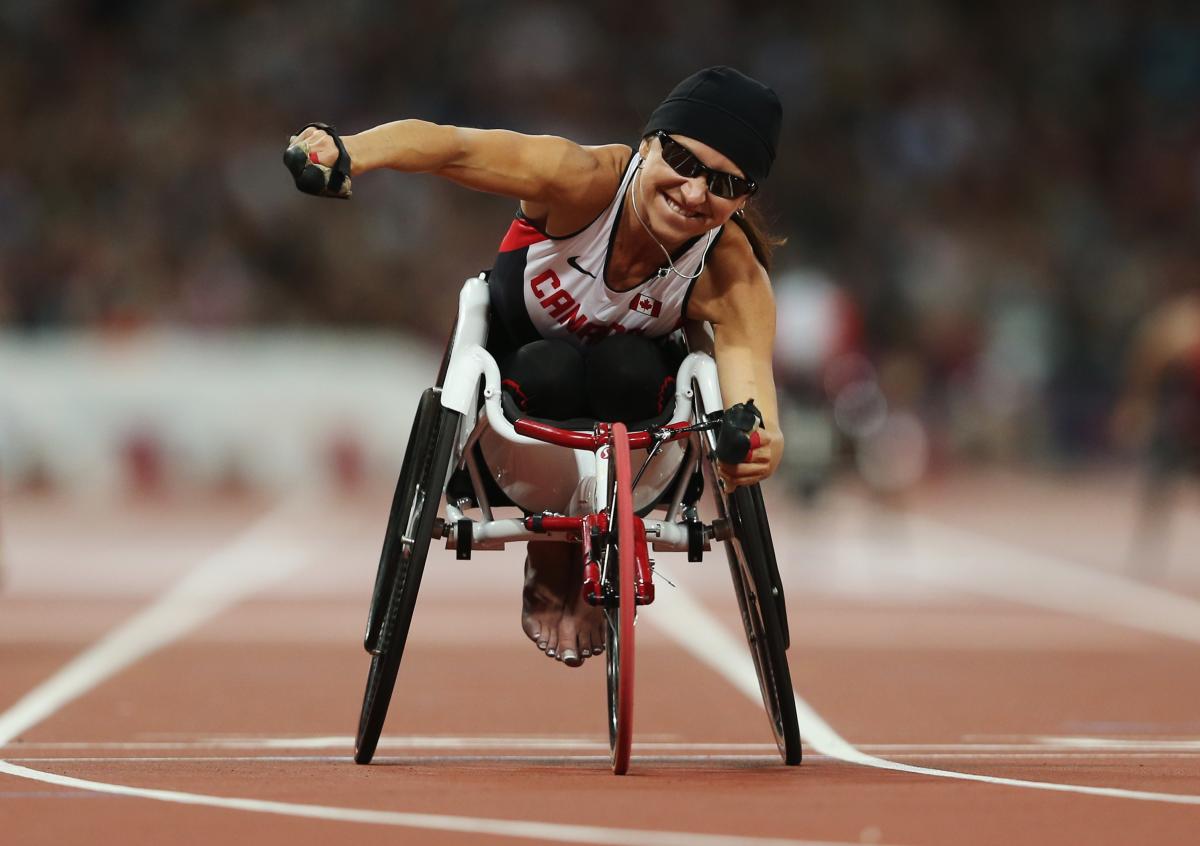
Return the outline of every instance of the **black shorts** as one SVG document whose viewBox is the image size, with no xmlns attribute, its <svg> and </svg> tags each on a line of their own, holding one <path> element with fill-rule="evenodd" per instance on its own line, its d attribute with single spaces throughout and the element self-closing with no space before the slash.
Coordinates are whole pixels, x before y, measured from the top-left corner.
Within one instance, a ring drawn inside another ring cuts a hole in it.
<svg viewBox="0 0 1200 846">
<path fill-rule="evenodd" d="M 595 344 L 581 349 L 563 340 L 542 339 L 523 345 L 499 361 L 503 389 L 523 412 L 531 416 L 557 420 L 585 418 L 610 422 L 634 423 L 658 417 L 669 409 L 674 401 L 676 372 L 684 354 L 682 348 L 670 343 L 629 334 L 614 334 Z"/>
</svg>

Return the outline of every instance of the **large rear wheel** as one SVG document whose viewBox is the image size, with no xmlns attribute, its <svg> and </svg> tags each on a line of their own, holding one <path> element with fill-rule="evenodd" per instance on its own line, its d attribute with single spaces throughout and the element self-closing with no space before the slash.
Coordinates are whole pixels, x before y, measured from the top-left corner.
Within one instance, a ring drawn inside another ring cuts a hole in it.
<svg viewBox="0 0 1200 846">
<path fill-rule="evenodd" d="M 400 473 L 391 505 L 369 610 L 363 648 L 370 653 L 376 652 L 383 619 L 388 608 L 401 558 L 400 547 L 411 510 L 415 473 L 434 442 L 442 411 L 437 390 L 432 388 L 422 393 L 410 432 Z"/>
<path fill-rule="evenodd" d="M 635 515 L 633 509 L 631 460 L 627 427 L 620 422 L 613 425 L 613 440 L 609 462 L 610 508 L 610 529 L 614 541 L 608 545 L 604 574 L 606 599 L 615 596 L 616 605 L 605 606 L 607 687 L 611 763 L 614 774 L 623 775 L 628 771 L 632 741 L 634 670 L 634 629 L 636 602 L 635 573 Z"/>
<path fill-rule="evenodd" d="M 440 389 L 430 388 L 422 395 L 392 505 L 369 615 L 365 644 L 372 657 L 356 736 L 355 761 L 360 764 L 369 763 L 373 758 L 392 696 L 441 499 L 461 415 L 440 406 Z"/>
<path fill-rule="evenodd" d="M 764 504 L 759 486 L 740 487 L 727 494 L 717 479 L 713 442 L 708 441 L 702 462 L 719 520 L 723 521 L 726 552 L 739 609 L 768 718 L 784 764 L 796 765 L 801 762 L 802 754 L 793 687 L 786 655 L 789 639 L 784 599 Z"/>
</svg>

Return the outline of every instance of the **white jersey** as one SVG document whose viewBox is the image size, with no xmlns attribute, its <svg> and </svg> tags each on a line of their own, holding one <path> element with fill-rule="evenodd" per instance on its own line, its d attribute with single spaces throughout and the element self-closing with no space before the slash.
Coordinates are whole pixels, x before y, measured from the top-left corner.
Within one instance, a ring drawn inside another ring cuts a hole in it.
<svg viewBox="0 0 1200 846">
<path fill-rule="evenodd" d="M 695 279 L 688 279 L 700 269 L 705 256 L 720 237 L 720 228 L 694 239 L 673 262 L 678 273 L 665 268 L 625 292 L 613 290 L 606 278 L 611 250 L 624 206 L 624 198 L 638 170 L 640 158 L 635 152 L 611 203 L 591 224 L 568 236 L 550 236 L 519 213 L 502 242 L 489 282 L 494 316 L 507 332 L 512 348 L 539 338 L 560 338 L 580 346 L 596 342 L 615 332 L 635 333 L 653 338 L 665 336 L 681 326 Z"/>
</svg>

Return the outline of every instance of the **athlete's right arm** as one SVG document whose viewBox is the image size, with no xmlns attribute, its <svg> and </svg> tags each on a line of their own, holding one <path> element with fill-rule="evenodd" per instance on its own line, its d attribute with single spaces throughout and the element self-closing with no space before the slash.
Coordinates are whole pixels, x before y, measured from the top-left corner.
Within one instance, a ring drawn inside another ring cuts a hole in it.
<svg viewBox="0 0 1200 846">
<path fill-rule="evenodd" d="M 607 147 L 583 147 L 567 139 L 553 136 L 531 136 L 505 130 L 484 130 L 442 125 L 413 119 L 390 122 L 342 139 L 352 163 L 352 176 L 382 168 L 414 173 L 433 173 L 473 189 L 508 196 L 538 206 L 589 205 L 595 198 L 606 202 L 611 198 L 612 184 L 611 163 L 618 160 Z M 331 138 L 323 131 L 310 126 L 299 135 L 320 163 L 329 166 L 337 160 L 337 150 Z"/>
</svg>

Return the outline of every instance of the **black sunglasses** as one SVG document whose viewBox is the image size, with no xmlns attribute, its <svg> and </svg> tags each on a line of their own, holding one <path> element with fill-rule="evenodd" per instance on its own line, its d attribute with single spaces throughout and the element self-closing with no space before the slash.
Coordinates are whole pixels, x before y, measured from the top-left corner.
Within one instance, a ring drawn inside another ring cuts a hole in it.
<svg viewBox="0 0 1200 846">
<path fill-rule="evenodd" d="M 730 200 L 753 194 L 757 189 L 757 183 L 738 176 L 710 168 L 702 163 L 695 154 L 664 131 L 660 130 L 654 134 L 661 144 L 663 160 L 678 174 L 689 179 L 701 175 L 705 176 L 708 190 L 717 197 Z"/>
</svg>

